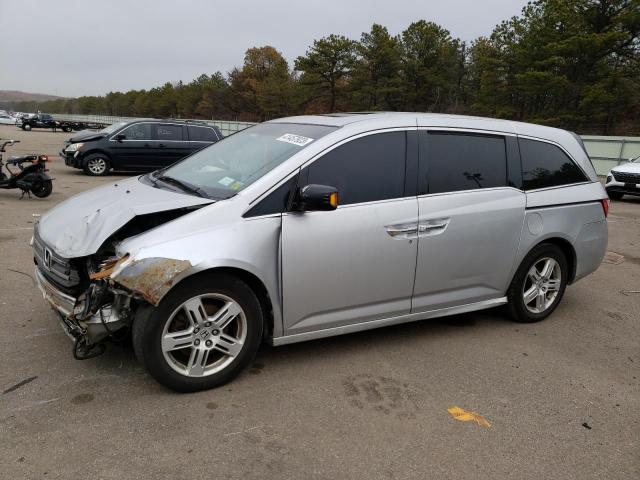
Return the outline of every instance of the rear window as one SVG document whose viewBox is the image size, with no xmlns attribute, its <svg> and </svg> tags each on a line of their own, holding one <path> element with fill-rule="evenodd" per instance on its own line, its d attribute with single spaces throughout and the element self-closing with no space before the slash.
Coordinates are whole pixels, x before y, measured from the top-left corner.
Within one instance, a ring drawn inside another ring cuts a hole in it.
<svg viewBox="0 0 640 480">
<path fill-rule="evenodd" d="M 523 186 L 525 190 L 544 188 L 583 182 L 588 180 L 582 171 L 565 152 L 557 146 L 549 143 L 527 139 L 519 139 L 523 176 Z"/>
<path fill-rule="evenodd" d="M 216 142 L 218 139 L 214 129 L 210 127 L 203 127 L 189 126 L 188 128 L 190 141 Z"/>
</svg>

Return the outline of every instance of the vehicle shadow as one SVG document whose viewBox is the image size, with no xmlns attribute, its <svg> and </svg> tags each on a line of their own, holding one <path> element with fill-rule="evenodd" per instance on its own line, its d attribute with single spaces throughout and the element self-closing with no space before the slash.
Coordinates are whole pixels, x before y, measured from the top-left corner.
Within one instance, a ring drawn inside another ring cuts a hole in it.
<svg viewBox="0 0 640 480">
<path fill-rule="evenodd" d="M 350 355 L 361 352 L 364 357 L 374 351 L 383 358 L 387 349 L 390 353 L 399 347 L 408 348 L 419 344 L 422 348 L 430 342 L 440 342 L 442 338 L 475 329 L 488 328 L 496 324 L 507 324 L 512 323 L 502 307 L 487 310 L 395 325 L 359 332 L 276 347 L 265 344 L 261 346 L 253 365 L 266 366 L 271 370 L 283 369 L 293 364 L 311 366 L 328 356 L 334 360 L 339 361 L 341 356 Z M 131 342 L 127 341 L 120 344 L 111 344 L 103 356 L 90 361 L 98 373 L 113 373 L 116 367 L 119 374 L 129 377 L 142 375 L 146 377 L 134 354 Z M 149 378 L 149 387 L 164 390 Z"/>
<path fill-rule="evenodd" d="M 335 358 L 360 350 L 365 354 L 370 350 L 374 350 L 383 357 L 386 349 L 395 350 L 398 346 L 407 347 L 413 345 L 439 341 L 443 337 L 454 335 L 461 330 L 465 331 L 485 327 L 490 328 L 492 324 L 503 324 L 511 323 L 504 308 L 499 307 L 493 309 L 432 319 L 421 320 L 403 324 L 383 327 L 365 331 L 330 337 L 277 347 L 265 345 L 259 351 L 256 362 L 263 363 L 272 367 L 276 367 L 280 364 L 295 362 L 306 362 L 310 359 L 328 356 Z"/>
</svg>

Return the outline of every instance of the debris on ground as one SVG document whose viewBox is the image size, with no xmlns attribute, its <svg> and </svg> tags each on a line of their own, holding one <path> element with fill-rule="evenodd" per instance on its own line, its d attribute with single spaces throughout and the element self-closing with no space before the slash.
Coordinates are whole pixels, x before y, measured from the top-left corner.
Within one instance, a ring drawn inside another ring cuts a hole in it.
<svg viewBox="0 0 640 480">
<path fill-rule="evenodd" d="M 471 421 L 476 423 L 481 426 L 490 428 L 492 424 L 479 414 L 471 411 L 466 410 L 456 406 L 448 407 L 449 414 L 455 419 L 461 421 L 469 422 Z"/>
</svg>

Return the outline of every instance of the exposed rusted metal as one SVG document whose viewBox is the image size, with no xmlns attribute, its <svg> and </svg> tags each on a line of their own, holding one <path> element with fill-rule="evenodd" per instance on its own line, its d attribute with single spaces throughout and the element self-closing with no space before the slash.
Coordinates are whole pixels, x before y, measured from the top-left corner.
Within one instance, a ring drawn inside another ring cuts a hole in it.
<svg viewBox="0 0 640 480">
<path fill-rule="evenodd" d="M 97 280 L 109 277 L 113 272 L 117 266 L 119 264 L 127 260 L 130 254 L 126 254 L 126 255 L 119 259 L 111 259 L 106 262 L 102 267 L 100 271 L 90 274 L 89 277 L 92 280 Z"/>
<path fill-rule="evenodd" d="M 188 260 L 179 260 L 167 258 L 155 257 L 151 257 L 133 261 L 112 277 L 114 281 L 131 291 L 143 297 L 147 302 L 157 306 L 161 299 L 175 283 L 180 274 L 193 266 Z"/>
</svg>

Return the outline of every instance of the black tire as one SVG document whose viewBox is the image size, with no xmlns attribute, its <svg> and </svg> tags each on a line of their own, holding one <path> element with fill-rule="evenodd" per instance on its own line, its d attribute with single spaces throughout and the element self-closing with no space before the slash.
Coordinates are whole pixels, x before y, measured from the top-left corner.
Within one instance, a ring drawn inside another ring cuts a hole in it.
<svg viewBox="0 0 640 480">
<path fill-rule="evenodd" d="M 52 192 L 52 180 L 44 180 L 38 182 L 31 188 L 31 192 L 38 198 L 45 198 L 49 196 Z"/>
<path fill-rule="evenodd" d="M 607 191 L 607 193 L 610 199 L 613 200 L 619 200 L 623 198 L 624 194 L 623 192 L 609 191 Z"/>
<path fill-rule="evenodd" d="M 90 176 L 104 176 L 108 174 L 111 167 L 110 160 L 106 154 L 100 153 L 95 153 L 87 156 L 84 161 L 84 165 L 83 169 L 84 173 Z"/>
<path fill-rule="evenodd" d="M 221 386 L 234 378 L 248 365 L 253 361 L 261 342 L 263 329 L 263 316 L 259 300 L 249 286 L 236 277 L 227 274 L 215 273 L 207 273 L 188 278 L 176 286 L 165 296 L 157 307 L 145 306 L 138 311 L 132 327 L 132 342 L 136 356 L 153 378 L 166 387 L 179 392 L 193 392 Z M 234 300 L 243 310 L 246 320 L 246 336 L 240 351 L 230 363 L 220 371 L 205 376 L 195 377 L 179 373 L 169 364 L 162 350 L 162 338 L 165 326 L 170 320 L 172 313 L 188 300 L 196 296 L 205 294 L 221 294 Z"/>
<path fill-rule="evenodd" d="M 567 284 L 569 273 L 568 263 L 565 255 L 561 249 L 555 245 L 546 243 L 537 246 L 524 258 L 513 279 L 507 293 L 509 313 L 513 320 L 520 323 L 532 323 L 541 321 L 548 317 L 555 309 L 563 297 Z M 560 272 L 560 284 L 556 295 L 551 304 L 539 313 L 532 312 L 525 304 L 524 295 L 525 287 L 529 285 L 531 280 L 528 274 L 532 267 L 545 258 L 550 258 L 556 261 L 559 266 Z"/>
<path fill-rule="evenodd" d="M 31 131 L 32 128 L 31 125 L 27 124 L 23 124 L 22 127 L 23 130 L 26 131 Z"/>
</svg>

